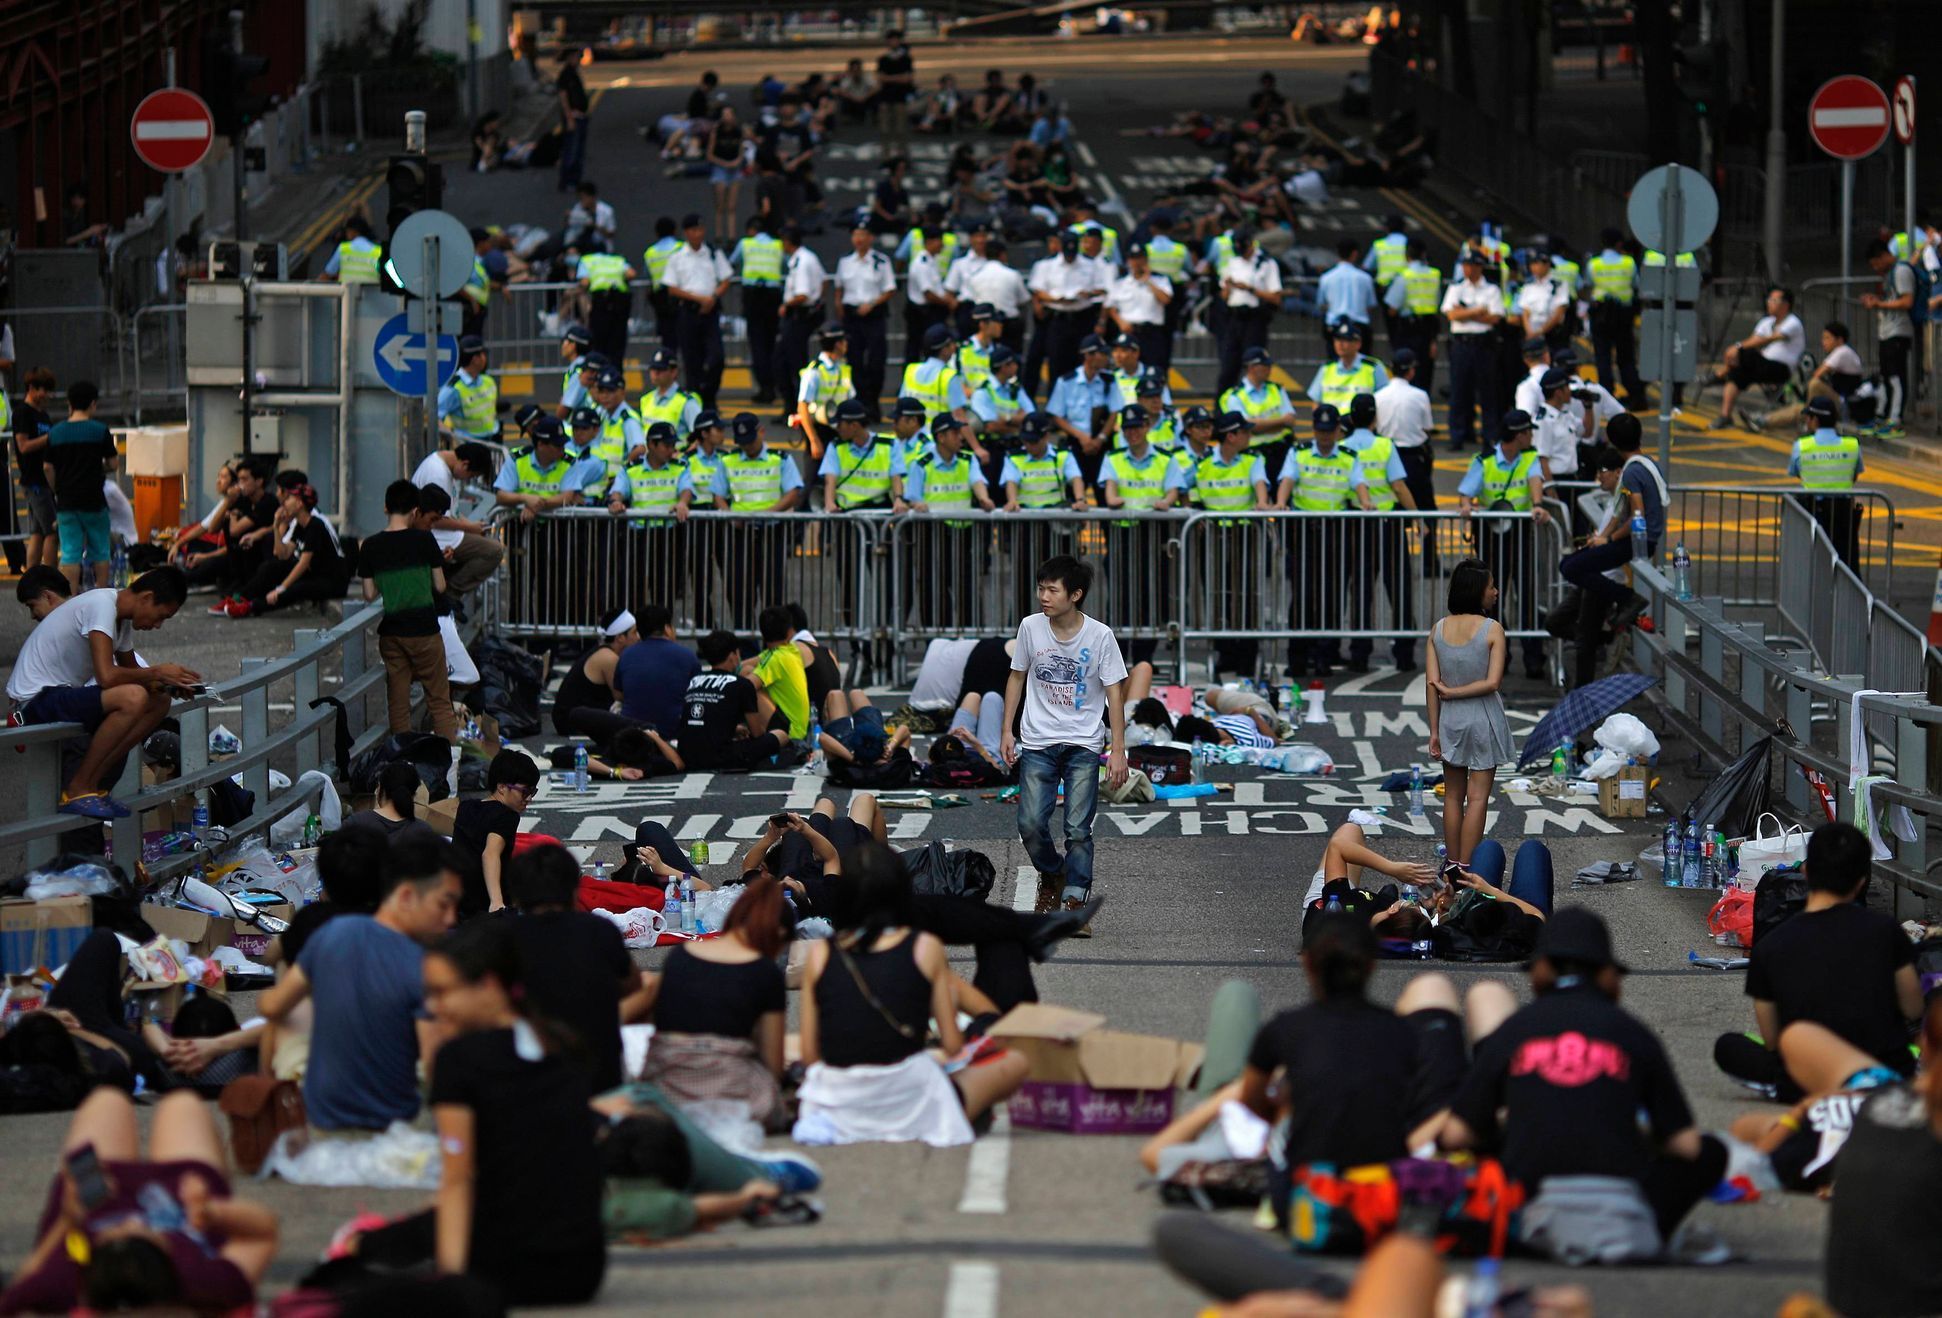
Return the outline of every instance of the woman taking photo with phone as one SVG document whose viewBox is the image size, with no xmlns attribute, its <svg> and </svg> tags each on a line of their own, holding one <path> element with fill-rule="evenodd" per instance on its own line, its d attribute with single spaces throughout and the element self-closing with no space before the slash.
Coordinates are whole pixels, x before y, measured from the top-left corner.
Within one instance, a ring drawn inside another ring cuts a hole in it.
<svg viewBox="0 0 1942 1318">
<path fill-rule="evenodd" d="M 1429 754 L 1442 762 L 1444 787 L 1444 838 L 1449 860 L 1468 865 L 1484 833 L 1488 801 L 1497 766 L 1514 758 L 1515 750 L 1499 692 L 1507 660 L 1507 641 L 1503 626 L 1488 616 L 1500 593 L 1487 566 L 1479 559 L 1468 558 L 1453 567 L 1450 578 L 1447 615 L 1433 626 L 1429 634 L 1426 698 L 1430 731 Z"/>
</svg>

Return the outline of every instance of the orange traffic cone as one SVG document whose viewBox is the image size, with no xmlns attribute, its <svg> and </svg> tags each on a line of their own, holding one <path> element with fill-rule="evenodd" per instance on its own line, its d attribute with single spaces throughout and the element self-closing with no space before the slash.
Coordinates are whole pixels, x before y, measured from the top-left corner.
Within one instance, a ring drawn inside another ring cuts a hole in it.
<svg viewBox="0 0 1942 1318">
<path fill-rule="evenodd" d="M 1942 646 L 1942 563 L 1938 564 L 1938 572 L 1927 629 L 1927 640 L 1931 646 Z"/>
</svg>

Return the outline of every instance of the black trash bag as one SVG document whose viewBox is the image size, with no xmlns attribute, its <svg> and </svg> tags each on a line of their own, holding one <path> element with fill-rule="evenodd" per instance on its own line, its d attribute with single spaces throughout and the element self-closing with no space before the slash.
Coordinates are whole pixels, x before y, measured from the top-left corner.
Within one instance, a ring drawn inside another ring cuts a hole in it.
<svg viewBox="0 0 1942 1318">
<path fill-rule="evenodd" d="M 901 859 L 912 881 L 912 889 L 916 894 L 961 897 L 985 902 L 996 880 L 995 867 L 984 853 L 972 850 L 947 851 L 939 840 L 932 839 L 925 847 L 902 853 Z"/>
<path fill-rule="evenodd" d="M 827 768 L 827 779 L 831 785 L 875 791 L 908 787 L 915 777 L 915 761 L 907 747 L 898 747 L 889 759 L 867 764 L 831 758 Z"/>
<path fill-rule="evenodd" d="M 209 787 L 210 803 L 210 817 L 212 824 L 231 829 L 249 818 L 254 808 L 254 793 L 238 784 L 230 777 L 218 781 Z"/>
<path fill-rule="evenodd" d="M 469 651 L 480 674 L 475 699 L 478 708 L 498 721 L 502 739 L 513 740 L 535 735 L 541 731 L 541 700 L 546 678 L 545 668 L 539 657 L 499 640 L 482 637 Z"/>
<path fill-rule="evenodd" d="M 486 761 L 469 755 L 460 761 L 458 779 L 460 792 L 483 792 L 487 790 L 490 764 Z"/>
<path fill-rule="evenodd" d="M 392 735 L 353 758 L 348 779 L 352 794 L 369 794 L 375 792 L 379 775 L 386 766 L 397 760 L 405 760 L 413 765 L 432 802 L 443 800 L 450 794 L 447 780 L 451 765 L 451 744 L 437 734 L 419 733 L 401 733 Z"/>
<path fill-rule="evenodd" d="M 1755 892 L 1750 946 L 1803 910 L 1807 901 L 1808 887 L 1803 868 L 1791 866 L 1770 871 L 1761 878 Z"/>
<path fill-rule="evenodd" d="M 1704 829 L 1719 828 L 1729 839 L 1753 835 L 1759 815 L 1767 810 L 1773 738 L 1768 735 L 1750 746 L 1718 775 L 1688 808 L 1687 815 Z"/>
</svg>

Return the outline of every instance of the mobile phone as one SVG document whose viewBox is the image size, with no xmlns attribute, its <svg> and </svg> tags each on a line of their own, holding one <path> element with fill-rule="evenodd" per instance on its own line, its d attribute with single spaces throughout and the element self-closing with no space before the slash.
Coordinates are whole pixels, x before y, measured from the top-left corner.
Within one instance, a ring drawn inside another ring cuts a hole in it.
<svg viewBox="0 0 1942 1318">
<path fill-rule="evenodd" d="M 1464 871 L 1461 863 L 1454 861 L 1446 861 L 1441 871 L 1440 876 L 1443 881 L 1453 886 L 1457 884 Z"/>
<path fill-rule="evenodd" d="M 65 1164 L 69 1175 L 75 1185 L 79 1201 L 84 1210 L 92 1211 L 106 1202 L 109 1196 L 109 1188 L 98 1154 L 91 1143 L 72 1150 L 66 1155 Z"/>
<path fill-rule="evenodd" d="M 778 812 L 769 817 L 769 825 L 779 829 L 787 829 L 790 825 L 790 815 L 785 812 Z"/>
</svg>

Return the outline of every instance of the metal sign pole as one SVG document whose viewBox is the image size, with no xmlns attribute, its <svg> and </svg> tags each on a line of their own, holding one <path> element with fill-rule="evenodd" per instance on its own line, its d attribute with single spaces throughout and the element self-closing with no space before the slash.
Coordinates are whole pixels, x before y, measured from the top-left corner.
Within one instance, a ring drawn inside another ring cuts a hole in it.
<svg viewBox="0 0 1942 1318">
<path fill-rule="evenodd" d="M 1854 159 L 1843 160 L 1841 181 L 1840 221 L 1841 275 L 1843 288 L 1842 297 L 1847 297 L 1847 286 L 1851 276 L 1851 244 L 1853 199 L 1856 165 Z"/>
<path fill-rule="evenodd" d="M 1673 414 L 1674 339 L 1678 322 L 1676 288 L 1683 210 L 1680 188 L 1681 175 L 1677 167 L 1668 170 L 1666 184 L 1661 200 L 1662 241 L 1667 249 L 1664 254 L 1662 297 L 1656 310 L 1661 319 L 1659 366 L 1658 374 L 1661 396 L 1659 423 L 1659 464 L 1666 481 L 1671 481 L 1671 425 Z"/>
<path fill-rule="evenodd" d="M 438 315 L 440 304 L 438 279 L 441 257 L 440 240 L 434 232 L 424 239 L 420 295 L 425 301 L 423 339 L 426 412 L 426 453 L 438 450 L 438 420 L 437 413 L 439 348 L 441 328 Z"/>
</svg>

